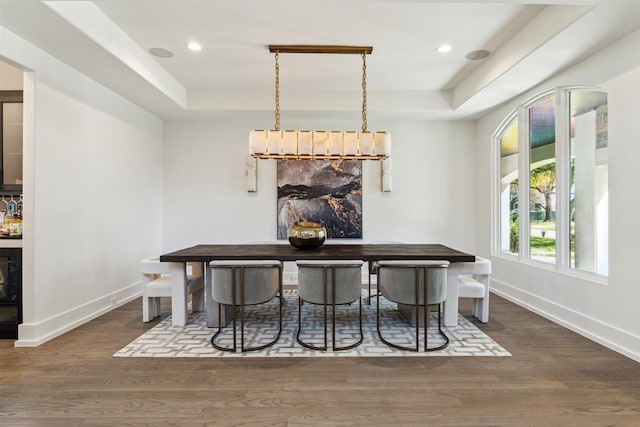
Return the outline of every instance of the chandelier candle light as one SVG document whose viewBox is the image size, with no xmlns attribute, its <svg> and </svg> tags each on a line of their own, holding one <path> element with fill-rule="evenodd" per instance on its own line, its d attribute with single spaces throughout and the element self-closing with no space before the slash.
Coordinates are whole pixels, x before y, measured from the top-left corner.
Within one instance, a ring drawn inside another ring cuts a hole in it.
<svg viewBox="0 0 640 427">
<path fill-rule="evenodd" d="M 262 159 L 339 159 L 380 160 L 389 158 L 391 149 L 391 138 L 389 133 L 380 131 L 372 132 L 367 129 L 367 115 L 366 55 L 372 53 L 372 47 L 346 46 L 269 45 L 270 52 L 275 54 L 275 130 L 251 130 L 249 140 L 249 151 L 251 156 Z M 313 53 L 336 54 L 360 54 L 363 60 L 362 89 L 362 131 L 340 131 L 280 130 L 279 80 L 279 53 Z"/>
</svg>

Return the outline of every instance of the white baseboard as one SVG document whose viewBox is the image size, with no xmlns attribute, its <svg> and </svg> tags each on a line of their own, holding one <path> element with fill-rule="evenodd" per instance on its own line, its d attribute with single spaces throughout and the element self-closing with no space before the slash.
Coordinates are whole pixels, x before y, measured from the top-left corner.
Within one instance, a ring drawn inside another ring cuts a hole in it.
<svg viewBox="0 0 640 427">
<path fill-rule="evenodd" d="M 640 337 L 598 320 L 533 294 L 492 278 L 491 283 L 491 292 L 531 311 L 551 321 L 636 361 L 640 362 L 640 350 L 635 352 L 632 348 L 640 349 Z"/>
<path fill-rule="evenodd" d="M 23 323 L 18 326 L 18 339 L 14 344 L 15 347 L 36 347 L 73 329 L 137 298 L 141 296 L 142 282 L 137 282 L 119 290 L 57 315 L 36 323 Z"/>
</svg>

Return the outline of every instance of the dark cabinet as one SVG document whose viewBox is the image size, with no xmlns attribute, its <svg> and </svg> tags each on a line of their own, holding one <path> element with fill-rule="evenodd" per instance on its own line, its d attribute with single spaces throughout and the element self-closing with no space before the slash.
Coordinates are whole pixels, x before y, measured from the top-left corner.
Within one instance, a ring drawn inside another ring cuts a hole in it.
<svg viewBox="0 0 640 427">
<path fill-rule="evenodd" d="M 22 321 L 22 248 L 0 248 L 0 338 L 5 339 L 17 339 L 18 335 L 18 326 Z"/>
</svg>

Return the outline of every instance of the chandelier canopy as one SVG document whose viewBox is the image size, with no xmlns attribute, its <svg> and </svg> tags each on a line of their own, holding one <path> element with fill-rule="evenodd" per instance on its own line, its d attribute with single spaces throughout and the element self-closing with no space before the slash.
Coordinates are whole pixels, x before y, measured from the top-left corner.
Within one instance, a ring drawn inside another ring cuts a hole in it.
<svg viewBox="0 0 640 427">
<path fill-rule="evenodd" d="M 391 153 L 391 137 L 388 132 L 380 131 L 368 131 L 366 113 L 367 115 L 366 55 L 372 53 L 372 47 L 350 46 L 317 46 L 295 45 L 269 45 L 269 51 L 275 54 L 275 130 L 251 130 L 249 138 L 249 151 L 251 156 L 262 159 L 346 159 L 379 160 L 388 158 Z M 337 54 L 360 54 L 363 60 L 362 89 L 362 131 L 340 131 L 280 130 L 279 80 L 279 53 L 314 53 Z"/>
</svg>

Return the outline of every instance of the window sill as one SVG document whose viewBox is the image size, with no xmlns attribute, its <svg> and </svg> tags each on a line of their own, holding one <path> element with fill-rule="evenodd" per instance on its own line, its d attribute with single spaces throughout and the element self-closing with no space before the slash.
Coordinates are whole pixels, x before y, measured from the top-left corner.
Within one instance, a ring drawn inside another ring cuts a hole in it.
<svg viewBox="0 0 640 427">
<path fill-rule="evenodd" d="M 554 264 L 550 264 L 539 261 L 520 259 L 519 255 L 508 254 L 504 253 L 493 253 L 492 256 L 496 258 L 523 265 L 537 268 L 562 275 L 590 282 L 599 285 L 608 286 L 608 276 L 605 276 L 580 270 L 565 268 L 559 268 Z"/>
</svg>

